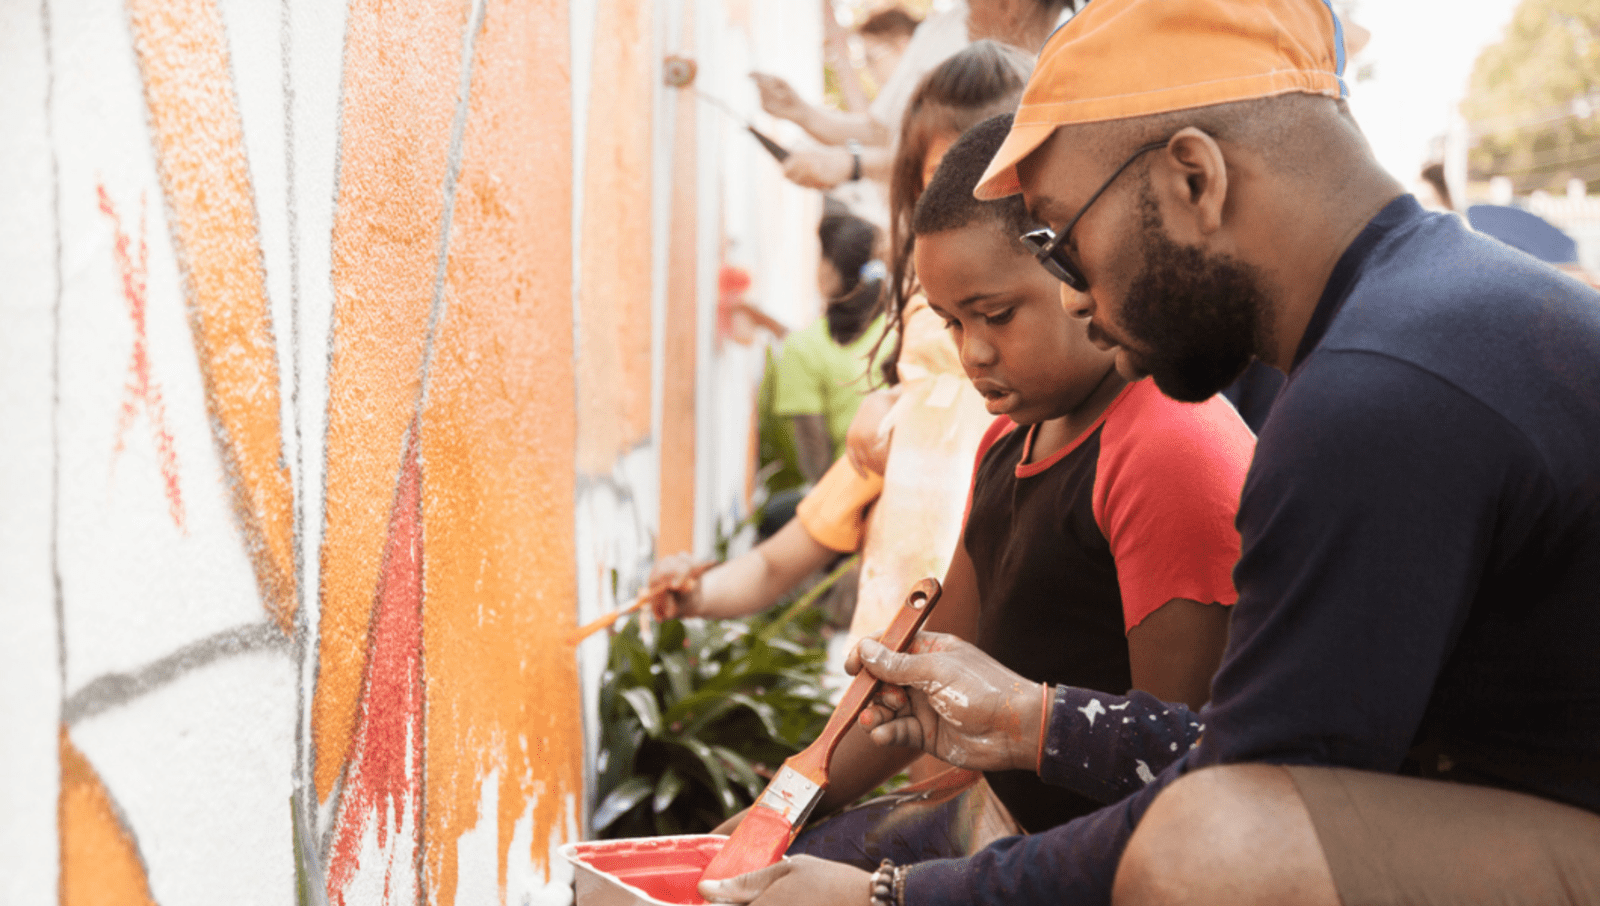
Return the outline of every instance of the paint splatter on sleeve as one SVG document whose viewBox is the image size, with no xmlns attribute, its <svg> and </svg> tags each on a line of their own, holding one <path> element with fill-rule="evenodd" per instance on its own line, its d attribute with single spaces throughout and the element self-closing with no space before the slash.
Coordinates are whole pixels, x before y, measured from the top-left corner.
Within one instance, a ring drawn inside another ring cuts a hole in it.
<svg viewBox="0 0 1600 906">
<path fill-rule="evenodd" d="M 1182 705 L 1166 703 L 1138 690 L 1125 697 L 1058 685 L 1039 770 L 1040 778 L 1109 805 L 1147 785 L 1153 777 L 1195 746 L 1205 728 L 1194 713 Z"/>
</svg>

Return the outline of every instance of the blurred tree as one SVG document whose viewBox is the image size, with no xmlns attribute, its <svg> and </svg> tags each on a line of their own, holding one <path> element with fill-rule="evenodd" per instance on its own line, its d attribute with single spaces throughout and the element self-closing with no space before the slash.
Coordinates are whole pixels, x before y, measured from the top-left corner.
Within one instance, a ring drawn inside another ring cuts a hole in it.
<svg viewBox="0 0 1600 906">
<path fill-rule="evenodd" d="M 1570 177 L 1584 180 L 1591 192 L 1600 190 L 1600 123 L 1595 115 L 1600 103 L 1600 0 L 1521 0 L 1501 42 L 1485 48 L 1476 61 L 1468 94 L 1460 106 L 1474 139 L 1469 155 L 1469 179 L 1482 180 L 1499 175 L 1510 177 L 1518 194 L 1540 189 L 1561 193 Z"/>
</svg>

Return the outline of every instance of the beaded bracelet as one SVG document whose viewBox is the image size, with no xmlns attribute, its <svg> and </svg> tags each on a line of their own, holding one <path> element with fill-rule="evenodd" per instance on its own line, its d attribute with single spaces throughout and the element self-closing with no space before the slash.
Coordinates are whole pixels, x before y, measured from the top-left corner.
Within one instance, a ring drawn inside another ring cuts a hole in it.
<svg viewBox="0 0 1600 906">
<path fill-rule="evenodd" d="M 870 906 L 899 906 L 903 903 L 904 869 L 896 866 L 888 859 L 883 859 L 871 878 L 869 902 Z"/>
</svg>

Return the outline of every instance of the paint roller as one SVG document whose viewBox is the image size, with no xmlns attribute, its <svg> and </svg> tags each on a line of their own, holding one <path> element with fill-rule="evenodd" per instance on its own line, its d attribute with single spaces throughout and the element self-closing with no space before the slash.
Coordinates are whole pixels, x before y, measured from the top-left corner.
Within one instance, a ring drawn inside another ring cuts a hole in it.
<svg viewBox="0 0 1600 906">
<path fill-rule="evenodd" d="M 721 100 L 693 86 L 697 71 L 697 64 L 691 59 L 680 56 L 667 56 L 663 64 L 663 81 L 667 86 L 691 91 L 697 98 L 710 104 L 716 109 L 743 125 L 777 161 L 782 162 L 788 158 L 791 152 L 759 130 L 746 119 Z"/>
</svg>

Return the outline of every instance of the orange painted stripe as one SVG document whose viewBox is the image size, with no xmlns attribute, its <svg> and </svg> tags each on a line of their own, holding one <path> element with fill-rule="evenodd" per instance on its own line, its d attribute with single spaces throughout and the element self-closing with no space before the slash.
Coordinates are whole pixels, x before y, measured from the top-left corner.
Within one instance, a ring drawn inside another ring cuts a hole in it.
<svg viewBox="0 0 1600 906">
<path fill-rule="evenodd" d="M 234 103 L 227 45 L 220 12 L 212 0 L 127 0 L 157 162 L 187 296 L 190 322 L 202 373 L 207 404 L 233 503 L 266 610 L 285 632 L 291 632 L 296 601 L 294 565 L 293 495 L 290 475 L 282 460 L 279 376 L 256 217 L 239 112 Z"/>
<path fill-rule="evenodd" d="M 600 0 L 591 73 L 582 223 L 578 372 L 579 425 L 578 468 L 586 474 L 608 475 L 617 456 L 650 435 L 652 379 L 651 162 L 653 105 L 651 5 L 633 0 Z"/>
<path fill-rule="evenodd" d="M 327 797 L 347 760 L 368 647 L 368 633 L 389 516 L 397 485 L 405 431 L 415 412 L 424 342 L 436 278 L 450 137 L 460 79 L 462 37 L 469 9 L 465 2 L 437 3 L 426 0 L 352 0 L 347 17 L 337 202 L 333 228 L 332 271 L 334 322 L 329 384 L 325 519 L 321 558 L 321 604 L 318 677 L 313 703 L 314 773 L 319 800 Z"/>
<path fill-rule="evenodd" d="M 121 906 L 155 906 L 144 864 L 130 830 L 122 822 L 107 789 L 93 767 L 71 741 L 64 725 L 58 738 L 61 773 L 58 821 L 60 840 L 59 906 L 98 906 L 112 902 Z"/>
<path fill-rule="evenodd" d="M 673 165 L 664 346 L 663 392 L 660 450 L 660 509 L 657 554 L 668 554 L 693 549 L 695 483 L 695 422 L 697 283 L 697 103 L 689 91 L 678 93 L 674 132 Z M 680 54 L 693 54 L 694 4 L 684 4 Z"/>
<path fill-rule="evenodd" d="M 505 884 L 508 852 L 517 821 L 531 810 L 531 851 L 514 857 L 546 866 L 550 843 L 566 837 L 565 822 L 583 792 L 581 698 L 575 660 L 562 638 L 575 624 L 574 506 L 576 421 L 572 358 L 571 122 L 567 4 L 558 0 L 490 0 L 474 50 L 471 102 L 449 248 L 447 303 L 433 353 L 421 431 L 424 472 L 423 523 L 427 527 L 428 565 L 423 637 L 426 664 L 425 871 L 433 903 L 455 902 L 458 840 L 481 822 L 498 830 L 500 884 Z M 498 778 L 498 814 L 479 816 L 482 785 L 492 773 Z"/>
</svg>

